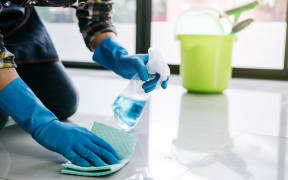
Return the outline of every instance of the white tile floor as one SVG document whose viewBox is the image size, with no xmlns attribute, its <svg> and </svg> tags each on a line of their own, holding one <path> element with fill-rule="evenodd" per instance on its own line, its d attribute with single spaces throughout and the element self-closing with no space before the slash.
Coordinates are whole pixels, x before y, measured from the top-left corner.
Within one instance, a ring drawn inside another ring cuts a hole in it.
<svg viewBox="0 0 288 180">
<path fill-rule="evenodd" d="M 287 137 L 288 97 L 288 82 L 232 79 L 230 88 L 221 95 L 211 95 L 189 94 L 181 87 L 180 77 L 173 76 L 169 88 L 165 91 L 155 92 L 151 98 L 142 120 L 138 126 L 136 131 L 139 137 L 139 141 L 132 161 L 123 169 L 117 173 L 100 179 L 123 180 L 237 180 L 288 180 L 288 141 Z M 16 126 L 12 126 L 0 131 L 0 179 L 70 179 L 91 179 L 80 177 L 60 174 L 60 164 L 66 160 L 60 156 L 44 149 L 32 140 L 29 136 Z M 111 125 L 114 121 L 111 105 L 121 90 L 127 85 L 128 81 L 122 80 L 106 72 L 98 72 L 69 70 L 80 93 L 80 106 L 76 115 L 70 119 L 76 123 L 89 128 L 95 120 Z"/>
</svg>

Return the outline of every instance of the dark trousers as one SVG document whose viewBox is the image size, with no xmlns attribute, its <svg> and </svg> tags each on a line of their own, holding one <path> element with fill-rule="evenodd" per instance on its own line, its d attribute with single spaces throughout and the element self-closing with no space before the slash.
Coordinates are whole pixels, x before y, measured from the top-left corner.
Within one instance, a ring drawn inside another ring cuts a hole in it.
<svg viewBox="0 0 288 180">
<path fill-rule="evenodd" d="M 52 111 L 60 120 L 65 120 L 71 116 L 76 112 L 78 105 L 78 98 L 77 93 L 64 67 L 61 62 L 58 61 L 56 62 L 39 63 L 33 64 L 28 64 L 18 65 L 17 69 L 16 69 L 19 75 L 48 109 Z M 0 110 L 0 129 L 7 123 L 8 117 L 4 112 Z"/>
</svg>

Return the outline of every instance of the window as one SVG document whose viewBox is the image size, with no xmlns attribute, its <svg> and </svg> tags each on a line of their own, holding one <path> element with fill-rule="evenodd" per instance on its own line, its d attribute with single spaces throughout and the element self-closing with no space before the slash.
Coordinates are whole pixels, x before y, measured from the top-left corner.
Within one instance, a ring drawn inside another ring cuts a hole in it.
<svg viewBox="0 0 288 180">
<path fill-rule="evenodd" d="M 81 34 L 78 27 L 75 9 L 71 8 L 63 8 L 41 7 L 37 7 L 37 10 L 45 25 L 52 39 L 57 50 L 61 60 L 88 62 L 91 62 L 92 53 L 86 47 Z M 115 25 L 117 29 L 118 37 L 119 41 L 125 46 L 130 53 L 135 53 L 136 29 L 135 21 L 136 7 L 136 0 L 117 0 L 114 5 L 113 20 Z"/>
<path fill-rule="evenodd" d="M 241 19 L 251 17 L 255 19 L 255 22 L 237 35 L 238 39 L 234 44 L 233 61 L 233 67 L 240 68 L 267 69 L 283 69 L 284 67 L 286 32 L 286 14 L 287 0 L 263 0 L 263 4 L 262 7 L 256 10 L 244 13 L 241 17 Z M 245 3 L 252 1 L 246 0 L 177 0 L 179 1 L 171 0 L 153 0 L 152 33 L 152 46 L 154 46 L 161 49 L 166 58 L 170 64 L 180 64 L 181 60 L 180 48 L 180 44 L 176 39 L 174 29 L 176 18 L 184 11 L 192 7 L 201 6 L 217 7 L 218 9 L 225 10 L 236 6 Z"/>
<path fill-rule="evenodd" d="M 238 5 L 251 2 L 256 0 L 151 0 L 114 0 L 114 24 L 116 25 L 120 42 L 127 48 L 130 53 L 134 53 L 137 45 L 137 52 L 145 52 L 150 45 L 156 47 L 161 50 L 169 64 L 173 65 L 171 69 L 173 73 L 179 73 L 179 65 L 181 61 L 180 46 L 180 42 L 176 40 L 175 31 L 175 21 L 180 14 L 191 7 L 213 7 L 223 11 L 238 6 Z M 261 8 L 243 14 L 240 19 L 250 18 L 254 18 L 255 22 L 244 30 L 237 34 L 238 40 L 234 43 L 233 62 L 233 77 L 239 77 L 267 79 L 288 80 L 288 60 L 284 59 L 288 53 L 286 49 L 287 19 L 287 0 L 257 0 L 263 2 Z M 78 28 L 77 22 L 74 9 L 64 8 L 48 8 L 38 7 L 37 9 L 49 31 L 62 60 L 68 60 L 64 63 L 67 67 L 78 68 L 100 69 L 100 67 L 85 62 L 93 62 L 90 60 L 92 54 L 85 46 Z M 152 11 L 152 26 L 150 35 L 150 13 Z M 70 43 L 66 43 L 68 39 Z M 150 6 L 153 3 L 152 9 Z"/>
</svg>

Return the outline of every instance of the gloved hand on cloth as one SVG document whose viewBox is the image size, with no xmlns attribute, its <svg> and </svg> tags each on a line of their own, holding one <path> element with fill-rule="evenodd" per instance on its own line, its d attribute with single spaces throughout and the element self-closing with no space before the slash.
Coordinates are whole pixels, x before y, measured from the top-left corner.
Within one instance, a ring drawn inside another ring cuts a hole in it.
<svg viewBox="0 0 288 180">
<path fill-rule="evenodd" d="M 44 106 L 27 85 L 23 82 L 21 78 L 17 78 L 8 84 L 4 89 L 0 91 L 0 108 L 12 117 L 20 127 L 21 127 L 27 132 L 41 145 L 50 150 L 61 154 L 66 158 L 75 164 L 83 167 L 96 166 L 104 166 L 108 164 L 117 164 L 121 158 L 119 156 L 116 152 L 109 144 L 86 129 L 73 124 L 60 122 L 56 116 Z"/>
</svg>

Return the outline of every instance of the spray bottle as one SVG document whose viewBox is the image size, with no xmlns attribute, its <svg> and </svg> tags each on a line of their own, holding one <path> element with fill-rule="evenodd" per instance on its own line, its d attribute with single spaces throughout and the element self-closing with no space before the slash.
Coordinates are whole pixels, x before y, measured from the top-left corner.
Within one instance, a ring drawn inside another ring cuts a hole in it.
<svg viewBox="0 0 288 180">
<path fill-rule="evenodd" d="M 119 124 L 124 130 L 129 131 L 135 128 L 141 118 L 147 102 L 152 92 L 148 93 L 145 93 L 142 87 L 144 82 L 140 80 L 139 76 L 136 73 L 128 85 L 120 94 L 115 101 L 113 105 L 113 110 L 115 118 Z M 149 60 L 146 66 L 149 74 L 149 80 L 147 81 L 154 79 L 157 73 L 161 76 L 157 84 L 157 88 L 158 90 L 162 82 L 167 80 L 170 75 L 170 71 L 169 67 L 158 50 L 151 48 L 149 50 Z"/>
</svg>

